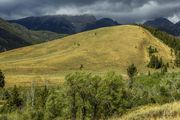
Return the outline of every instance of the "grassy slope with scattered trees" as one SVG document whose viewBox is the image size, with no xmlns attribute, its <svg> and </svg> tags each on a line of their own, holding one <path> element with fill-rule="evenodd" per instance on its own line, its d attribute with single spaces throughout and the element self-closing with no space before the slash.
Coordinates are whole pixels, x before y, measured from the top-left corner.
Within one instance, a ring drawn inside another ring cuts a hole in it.
<svg viewBox="0 0 180 120">
<path fill-rule="evenodd" d="M 0 68 L 5 72 L 7 79 L 7 84 L 11 85 L 16 84 L 31 84 L 31 81 L 35 79 L 36 80 L 40 82 L 49 79 L 53 83 L 60 82 L 64 81 L 65 74 L 75 71 L 79 70 L 82 65 L 84 71 L 92 71 L 95 73 L 105 74 L 104 73 L 111 70 L 116 71 L 125 75 L 128 65 L 134 63 L 139 70 L 139 74 L 142 73 L 146 73 L 150 70 L 151 71 L 156 71 L 147 67 L 150 59 L 148 49 L 151 46 L 155 47 L 158 51 L 155 55 L 162 57 L 164 63 L 169 62 L 169 66 L 171 67 L 175 64 L 171 63 L 175 58 L 171 54 L 171 50 L 168 46 L 164 44 L 152 35 L 145 29 L 141 27 L 130 25 L 121 25 L 123 26 L 110 27 L 89 31 L 73 35 L 60 39 L 37 45 L 27 47 L 6 52 L 0 54 Z M 38 80 L 37 77 L 41 78 L 41 80 Z"/>
<path fill-rule="evenodd" d="M 17 88 L 16 86 L 13 88 L 4 88 L 0 89 L 1 94 L 0 98 L 1 102 L 0 117 L 2 119 L 25 120 L 62 120 L 66 119 L 79 120 L 91 119 L 94 120 L 105 119 L 109 119 L 114 116 L 118 116 L 120 117 L 127 113 L 130 109 L 134 109 L 138 107 L 150 104 L 163 104 L 171 102 L 180 100 L 179 88 L 180 84 L 179 78 L 180 78 L 179 73 L 168 73 L 166 74 L 156 73 L 149 75 L 145 75 L 137 76 L 133 74 L 133 82 L 131 82 L 131 87 L 129 87 L 129 80 L 123 80 L 122 76 L 114 73 L 115 72 L 110 72 L 103 76 L 95 75 L 90 73 L 80 72 L 76 72 L 71 74 L 70 74 L 65 77 L 66 80 L 64 84 L 57 87 L 48 87 L 48 83 L 44 84 L 46 87 L 35 87 L 36 83 L 32 83 L 32 86 L 28 88 L 21 87 Z M 154 117 L 171 117 L 171 114 L 167 113 L 167 116 L 163 116 L 166 114 L 159 114 L 168 111 L 165 109 L 160 110 L 154 110 Z M 153 108 L 151 108 L 144 111 L 138 115 L 135 114 L 133 118 L 140 118 L 147 117 L 149 112 Z M 131 65 L 127 71 L 130 77 L 133 73 L 136 73 L 135 66 Z M 174 107 L 172 110 L 177 111 Z M 129 118 L 133 117 L 129 114 Z M 178 113 L 174 115 L 178 115 Z"/>
<path fill-rule="evenodd" d="M 150 33 L 159 39 L 170 47 L 172 48 L 171 52 L 174 52 L 176 56 L 175 63 L 176 66 L 179 67 L 180 67 L 180 39 L 177 37 L 171 35 L 165 32 L 160 31 L 159 29 L 143 25 L 139 25 L 141 26 L 148 30 Z"/>
<path fill-rule="evenodd" d="M 118 116 L 123 119 L 125 114 L 130 110 L 143 106 L 151 104 L 164 104 L 180 100 L 180 73 L 164 73 L 162 70 L 161 73 L 150 73 L 147 75 L 144 74 L 136 76 L 139 72 L 139 68 L 143 70 L 139 65 L 136 58 L 137 63 L 129 66 L 132 62 L 127 63 L 126 70 L 125 67 L 117 66 L 117 68 L 125 70 L 129 80 L 124 80 L 122 76 L 112 72 L 101 75 L 84 72 L 82 71 L 69 74 L 65 77 L 64 82 L 55 86 L 49 86 L 49 82 L 45 80 L 43 82 L 45 87 L 38 87 L 35 80 L 31 80 L 31 87 L 10 87 L 4 88 L 3 81 L 0 90 L 0 119 L 27 120 L 62 120 L 67 119 L 78 120 L 93 119 L 91 120 L 109 119 L 115 116 Z M 107 28 L 92 31 L 65 38 L 60 41 L 55 41 L 43 44 L 12 51 L 2 54 L 1 59 L 2 64 L 7 66 L 10 62 L 12 66 L 8 68 L 12 76 L 14 71 L 10 68 L 15 64 L 17 73 L 18 67 L 21 69 L 31 65 L 30 64 L 34 65 L 36 62 L 42 66 L 34 66 L 36 68 L 44 66 L 39 60 L 45 59 L 47 74 L 49 70 L 46 57 L 50 57 L 51 63 L 58 61 L 58 57 L 72 55 L 67 53 L 74 51 L 79 54 L 81 51 L 84 56 L 84 47 L 91 48 L 88 52 L 92 50 L 92 46 L 88 46 L 84 41 L 87 40 L 83 37 L 92 35 L 96 37 L 91 39 L 95 41 L 91 43 L 97 44 L 99 40 L 100 40 L 100 43 L 111 48 L 117 47 L 121 49 L 116 49 L 119 54 L 122 49 L 122 46 L 114 46 L 118 42 L 111 40 L 111 45 L 114 41 L 113 47 L 106 43 L 110 39 L 107 35 L 102 39 L 96 39 L 97 35 L 101 33 L 108 32 Z M 130 26 L 123 26 L 121 30 L 125 30 L 116 33 L 114 37 L 119 38 L 117 37 L 121 36 L 120 42 L 125 42 L 121 45 L 125 45 L 130 49 L 131 45 L 131 51 L 138 49 L 146 53 L 143 57 L 148 61 L 144 61 L 144 67 L 146 67 L 150 56 L 153 54 L 163 57 L 166 62 L 173 59 L 170 48 L 160 42 L 145 30 L 140 27 Z M 172 114 L 167 113 L 162 115 L 161 113 L 166 112 L 166 109 L 162 109 L 157 108 L 157 110 L 153 111 L 155 117 L 159 118 L 164 117 L 171 117 L 178 116 L 177 109 L 172 109 Z M 31 59 L 24 57 L 20 51 L 24 50 L 23 52 L 27 53 L 34 48 L 40 48 L 41 53 L 36 52 L 29 55 L 36 59 Z M 146 110 L 139 115 L 134 115 L 133 119 L 140 119 L 148 116 L 152 108 Z M 121 39 L 126 40 L 130 40 L 132 38 L 122 36 L 126 32 L 130 33 L 136 41 L 130 41 L 134 43 L 127 43 Z M 58 50 L 64 50 L 61 56 L 56 56 L 55 59 L 51 56 L 57 55 L 59 52 L 52 51 L 56 49 L 57 45 L 60 46 Z M 67 50 L 66 46 L 70 45 L 72 37 L 74 39 L 81 39 L 73 43 L 74 47 Z M 86 70 L 86 65 L 80 63 L 77 69 Z M 100 49 L 97 49 L 96 53 L 104 51 L 103 47 L 101 45 Z M 2 82 L 4 78 L 3 72 L 0 78 Z M 104 44 L 101 40 L 106 40 L 107 36 L 109 38 Z M 117 26 L 110 29 L 116 31 Z M 149 49 L 151 45 L 157 49 Z M 46 47 L 46 52 L 42 51 L 44 46 Z M 114 49 L 110 52 L 114 54 Z M 130 51 L 125 51 L 131 55 Z M 39 54 L 44 56 L 39 58 Z M 127 119 L 130 119 L 131 115 L 129 115 Z M 46 54 L 50 52 L 51 50 L 51 55 Z M 128 30 L 132 27 L 132 31 Z M 134 34 L 134 30 L 138 31 Z M 125 53 L 123 57 L 127 57 Z M 73 65 L 71 61 L 67 61 Z M 7 68 L 4 72 L 8 72 Z M 142 37 L 138 38 L 139 34 Z M 102 66 L 104 70 L 106 67 Z M 21 64 L 25 65 L 20 67 Z M 164 58 L 163 55 L 167 55 Z M 69 60 L 68 58 L 63 60 Z M 138 61 L 142 64 L 142 61 Z M 113 61 L 109 58 L 112 63 Z M 16 52 L 16 55 L 13 53 Z M 57 70 L 61 70 L 62 68 Z"/>
</svg>

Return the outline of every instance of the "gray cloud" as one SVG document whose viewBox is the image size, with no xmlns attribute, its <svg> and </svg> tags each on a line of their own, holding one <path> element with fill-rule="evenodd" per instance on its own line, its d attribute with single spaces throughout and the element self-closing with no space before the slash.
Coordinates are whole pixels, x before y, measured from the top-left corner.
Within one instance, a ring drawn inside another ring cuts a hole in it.
<svg viewBox="0 0 180 120">
<path fill-rule="evenodd" d="M 137 22 L 141 22 L 148 19 L 151 19 L 159 17 L 165 17 L 175 22 L 179 20 L 180 18 L 180 1 L 178 0 L 0 0 L 0 17 L 2 17 L 6 19 L 15 19 L 30 16 L 50 15 L 59 14 L 68 14 L 72 15 L 85 14 L 92 14 L 96 16 L 97 18 L 106 17 L 110 17 L 115 19 L 122 23 Z"/>
</svg>

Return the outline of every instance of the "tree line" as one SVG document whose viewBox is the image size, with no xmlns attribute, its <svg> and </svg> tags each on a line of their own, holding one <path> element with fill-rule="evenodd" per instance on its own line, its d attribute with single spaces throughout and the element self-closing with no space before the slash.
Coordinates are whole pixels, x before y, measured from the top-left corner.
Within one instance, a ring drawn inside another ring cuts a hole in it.
<svg viewBox="0 0 180 120">
<path fill-rule="evenodd" d="M 144 105 L 157 103 L 161 104 L 178 100 L 180 100 L 180 86 L 179 88 L 180 83 L 179 79 L 180 77 L 178 73 L 168 73 L 164 74 L 160 73 L 154 73 L 147 75 L 143 75 L 137 76 L 138 70 L 136 66 L 132 63 L 127 69 L 128 80 L 124 80 L 122 76 L 117 74 L 114 72 L 110 72 L 104 75 L 98 75 L 81 71 L 69 74 L 65 78 L 65 83 L 56 87 L 50 87 L 47 85 L 43 87 L 37 87 L 32 84 L 32 86 L 28 88 L 14 86 L 14 88 L 1 88 L 0 91 L 1 94 L 0 99 L 6 101 L 2 107 L 0 107 L 0 119 L 12 119 L 16 120 L 15 117 L 19 120 L 62 120 L 66 119 L 77 120 L 84 120 L 89 119 L 93 120 L 108 119 L 114 115 L 121 116 L 131 109 L 137 107 Z"/>
<path fill-rule="evenodd" d="M 153 35 L 159 39 L 164 43 L 170 47 L 170 49 L 171 47 L 173 51 L 171 52 L 174 52 L 176 56 L 176 58 L 174 62 L 177 67 L 180 67 L 180 39 L 177 37 L 171 35 L 165 32 L 160 31 L 159 29 L 148 26 L 142 25 L 138 25 L 146 29 Z"/>
</svg>

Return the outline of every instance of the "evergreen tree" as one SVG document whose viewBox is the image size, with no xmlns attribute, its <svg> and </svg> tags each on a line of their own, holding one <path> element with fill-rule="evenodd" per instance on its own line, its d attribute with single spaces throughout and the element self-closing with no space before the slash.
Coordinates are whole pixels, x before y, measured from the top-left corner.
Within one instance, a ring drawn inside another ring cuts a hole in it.
<svg viewBox="0 0 180 120">
<path fill-rule="evenodd" d="M 84 65 L 82 63 L 80 66 L 80 70 L 83 70 L 84 69 Z"/>
<path fill-rule="evenodd" d="M 23 101 L 21 97 L 20 98 L 20 94 L 18 88 L 17 89 L 16 84 L 11 92 L 10 96 L 7 102 L 9 107 L 12 107 L 19 108 L 23 105 Z"/>
<path fill-rule="evenodd" d="M 68 87 L 67 94 L 69 96 L 70 100 L 71 108 L 70 107 L 71 111 L 71 118 L 72 120 L 76 120 L 77 118 L 77 112 L 78 108 L 77 101 L 78 88 L 77 85 L 78 85 L 77 81 L 80 75 L 80 73 L 76 72 L 77 73 L 67 75 L 65 78 L 67 82 L 66 82 Z"/>
<path fill-rule="evenodd" d="M 163 67 L 161 69 L 161 73 L 164 74 L 167 72 L 168 72 L 168 70 L 167 65 L 163 65 Z"/>
<path fill-rule="evenodd" d="M 149 68 L 153 68 L 158 69 L 162 67 L 163 65 L 163 61 L 161 57 L 159 60 L 158 56 L 152 55 L 150 59 L 150 61 L 148 65 Z"/>
<path fill-rule="evenodd" d="M 149 55 L 150 56 L 153 54 L 158 52 L 157 48 L 155 48 L 151 46 L 150 45 L 148 49 Z"/>
<path fill-rule="evenodd" d="M 180 51 L 177 51 L 176 54 L 175 65 L 178 67 L 180 67 Z"/>
<path fill-rule="evenodd" d="M 129 84 L 130 89 L 131 88 L 133 84 L 133 80 L 134 76 L 136 76 L 138 71 L 137 70 L 136 66 L 133 64 L 132 65 L 128 67 L 127 72 L 128 75 L 130 79 Z"/>
<path fill-rule="evenodd" d="M 0 88 L 4 88 L 5 84 L 5 77 L 2 71 L 0 69 Z"/>
</svg>

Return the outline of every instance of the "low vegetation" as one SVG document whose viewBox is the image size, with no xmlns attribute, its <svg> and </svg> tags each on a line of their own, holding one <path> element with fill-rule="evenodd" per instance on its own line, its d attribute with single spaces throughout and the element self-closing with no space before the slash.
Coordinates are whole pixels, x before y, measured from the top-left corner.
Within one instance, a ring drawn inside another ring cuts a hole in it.
<svg viewBox="0 0 180 120">
<path fill-rule="evenodd" d="M 10 120 L 25 120 L 61 120 L 68 119 L 77 120 L 82 119 L 80 120 L 90 119 L 94 120 L 105 119 L 109 119 L 114 116 L 118 116 L 120 117 L 127 113 L 129 110 L 134 109 L 138 107 L 150 104 L 163 104 L 171 102 L 180 100 L 180 86 L 179 73 L 168 73 L 164 74 L 158 73 L 154 73 L 150 75 L 144 75 L 136 76 L 137 70 L 136 65 L 132 65 L 127 68 L 127 73 L 129 73 L 129 80 L 123 80 L 122 76 L 117 74 L 114 72 L 110 72 L 103 76 L 96 75 L 91 73 L 87 73 L 82 71 L 69 74 L 65 77 L 65 83 L 56 87 L 49 87 L 47 83 L 44 87 L 36 87 L 34 82 L 30 88 L 24 87 L 4 88 L 0 89 L 1 94 L 0 98 L 2 102 L 3 106 L 0 107 L 0 118 Z M 142 118 L 148 114 L 141 114 L 143 115 L 134 118 Z M 130 88 L 128 83 L 133 79 Z"/>
</svg>

